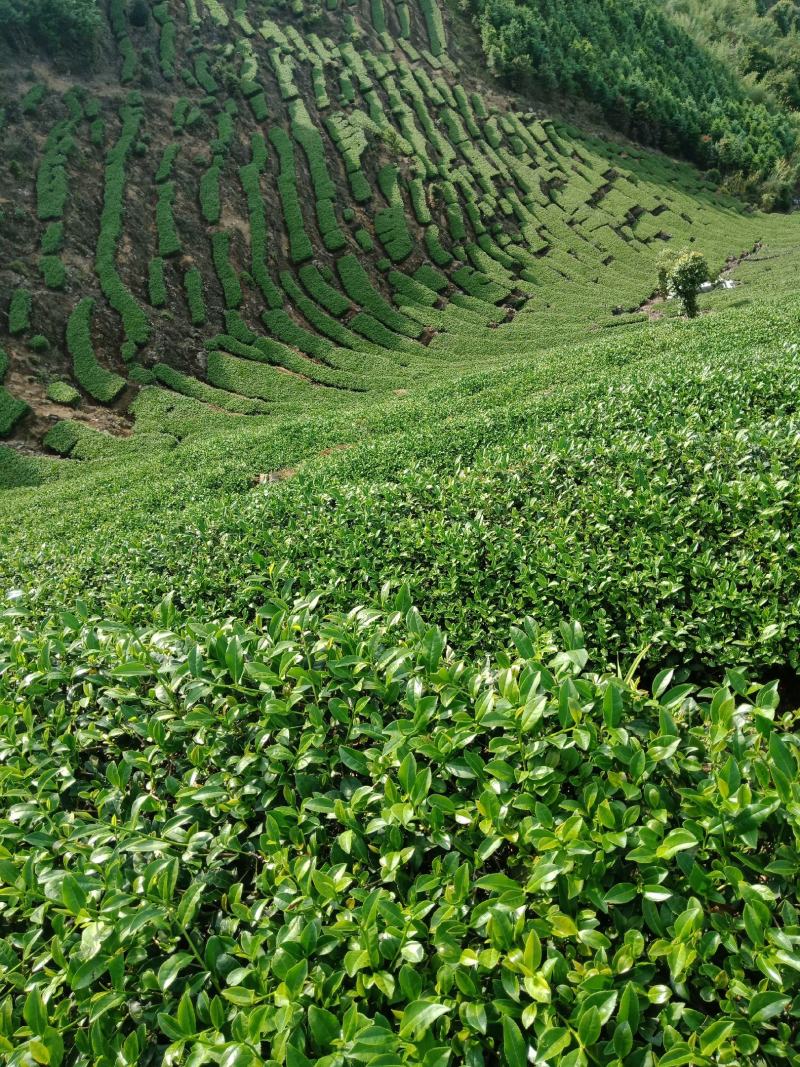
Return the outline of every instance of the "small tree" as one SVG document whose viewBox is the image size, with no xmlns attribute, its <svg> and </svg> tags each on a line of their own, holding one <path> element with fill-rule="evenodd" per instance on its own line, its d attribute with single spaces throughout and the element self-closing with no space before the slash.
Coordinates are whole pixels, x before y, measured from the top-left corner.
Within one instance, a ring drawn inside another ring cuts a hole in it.
<svg viewBox="0 0 800 1067">
<path fill-rule="evenodd" d="M 705 257 L 701 252 L 687 250 L 681 253 L 674 261 L 668 273 L 668 285 L 681 301 L 687 317 L 692 318 L 697 315 L 697 297 L 699 288 L 709 277 L 709 268 Z"/>
</svg>

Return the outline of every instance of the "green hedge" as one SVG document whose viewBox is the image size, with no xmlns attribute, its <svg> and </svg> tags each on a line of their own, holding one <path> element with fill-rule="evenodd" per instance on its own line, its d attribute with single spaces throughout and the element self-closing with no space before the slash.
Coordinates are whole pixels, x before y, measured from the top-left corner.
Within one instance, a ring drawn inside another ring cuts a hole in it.
<svg viewBox="0 0 800 1067">
<path fill-rule="evenodd" d="M 167 293 L 164 275 L 164 260 L 159 257 L 150 259 L 148 267 L 148 281 L 149 299 L 150 303 L 153 307 L 160 308 L 166 306 L 167 302 Z"/>
<path fill-rule="evenodd" d="M 42 236 L 40 248 L 43 255 L 55 255 L 62 249 L 64 238 L 64 225 L 62 221 L 58 220 L 49 223 Z"/>
<path fill-rule="evenodd" d="M 340 317 L 352 307 L 352 303 L 338 290 L 329 285 L 316 266 L 312 265 L 307 265 L 300 267 L 298 274 L 304 287 L 317 303 L 332 315 Z"/>
<path fill-rule="evenodd" d="M 202 274 L 197 268 L 191 267 L 184 275 L 184 286 L 192 325 L 196 327 L 204 325 L 206 320 L 206 314 Z"/>
<path fill-rule="evenodd" d="M 270 276 L 267 265 L 268 247 L 268 234 L 263 197 L 261 190 L 261 175 L 267 163 L 267 151 L 265 142 L 262 134 L 256 132 L 252 137 L 251 147 L 252 157 L 250 163 L 240 168 L 240 178 L 247 201 L 250 227 L 251 273 L 269 308 L 279 308 L 283 302 L 280 292 Z"/>
<path fill-rule="evenodd" d="M 150 334 L 150 326 L 146 316 L 119 276 L 116 265 L 116 252 L 123 225 L 124 211 L 125 166 L 127 158 L 140 127 L 143 115 L 140 94 L 130 94 L 129 101 L 121 108 L 122 128 L 119 139 L 107 155 L 105 175 L 104 202 L 96 251 L 95 266 L 102 290 L 111 305 L 121 316 L 126 339 L 140 346 L 145 344 Z"/>
<path fill-rule="evenodd" d="M 174 142 L 166 146 L 163 152 L 158 169 L 155 176 L 155 182 L 158 184 L 168 181 L 172 176 L 175 161 L 180 151 L 180 146 Z"/>
<path fill-rule="evenodd" d="M 0 437 L 8 436 L 22 417 L 29 411 L 28 404 L 12 396 L 4 386 L 0 386 Z"/>
<path fill-rule="evenodd" d="M 340 258 L 337 262 L 337 269 L 345 290 L 354 302 L 362 307 L 391 330 L 411 338 L 416 338 L 422 333 L 422 327 L 397 311 L 375 290 L 361 263 L 352 254 Z M 356 327 L 351 323 L 352 329 Z"/>
<path fill-rule="evenodd" d="M 46 286 L 50 289 L 55 290 L 59 290 L 63 289 L 66 283 L 66 269 L 61 259 L 55 255 L 47 255 L 39 257 L 39 268 Z"/>
<path fill-rule="evenodd" d="M 36 183 L 37 217 L 43 221 L 61 219 L 69 189 L 66 167 L 70 155 L 76 146 L 72 133 L 74 122 L 66 120 L 57 124 L 48 136 L 37 172 Z"/>
<path fill-rule="evenodd" d="M 206 384 L 194 377 L 183 374 L 164 364 L 156 364 L 153 368 L 155 377 L 160 383 L 181 394 L 225 410 L 229 412 L 246 415 L 262 414 L 270 412 L 269 405 L 259 400 L 242 397 Z"/>
<path fill-rule="evenodd" d="M 278 186 L 284 218 L 289 237 L 291 259 L 297 265 L 313 257 L 313 247 L 304 227 L 303 217 L 297 190 L 294 152 L 291 141 L 285 131 L 275 126 L 269 133 L 269 139 L 278 155 L 280 170 L 278 180 Z"/>
<path fill-rule="evenodd" d="M 29 329 L 31 322 L 32 298 L 31 293 L 23 288 L 17 288 L 12 295 L 9 310 L 9 332 L 13 335 L 18 335 Z"/>
<path fill-rule="evenodd" d="M 80 392 L 67 382 L 61 381 L 55 381 L 48 386 L 47 397 L 52 402 L 68 406 L 76 404 L 80 398 Z"/>
<path fill-rule="evenodd" d="M 199 191 L 201 210 L 204 218 L 209 224 L 216 225 L 221 217 L 220 188 L 221 163 L 215 159 L 214 163 L 205 171 L 200 180 Z"/>
<path fill-rule="evenodd" d="M 236 309 L 240 307 L 243 301 L 243 295 L 239 279 L 236 272 L 231 265 L 229 257 L 230 234 L 225 231 L 221 231 L 213 234 L 211 239 L 213 259 L 215 270 L 223 291 L 226 309 Z"/>
<path fill-rule="evenodd" d="M 159 256 L 164 257 L 176 254 L 181 251 L 181 243 L 176 227 L 173 209 L 175 194 L 175 183 L 171 181 L 165 181 L 158 185 L 158 196 L 156 212 Z"/>
<path fill-rule="evenodd" d="M 111 403 L 125 387 L 125 379 L 101 366 L 97 360 L 91 338 L 91 322 L 95 301 L 90 298 L 84 298 L 77 305 L 69 317 L 66 332 L 67 346 L 73 360 L 73 371 L 76 381 L 95 399 L 102 403 Z"/>
</svg>

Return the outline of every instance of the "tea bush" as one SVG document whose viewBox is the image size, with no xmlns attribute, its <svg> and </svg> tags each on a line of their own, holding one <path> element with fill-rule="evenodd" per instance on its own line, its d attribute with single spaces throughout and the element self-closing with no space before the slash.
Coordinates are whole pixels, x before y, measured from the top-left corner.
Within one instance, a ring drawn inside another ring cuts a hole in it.
<svg viewBox="0 0 800 1067">
<path fill-rule="evenodd" d="M 24 402 L 13 396 L 4 386 L 0 386 L 0 437 L 4 437 L 11 433 L 18 422 L 29 410 L 29 406 Z"/>
<path fill-rule="evenodd" d="M 289 238 L 291 260 L 298 265 L 311 258 L 313 254 L 311 242 L 305 230 L 303 218 L 297 191 L 294 152 L 290 139 L 283 129 L 275 127 L 269 131 L 269 138 L 278 156 L 280 170 L 278 178 L 278 187 L 286 226 Z"/>
<path fill-rule="evenodd" d="M 30 328 L 31 321 L 32 299 L 31 292 L 23 288 L 17 288 L 12 295 L 9 310 L 9 332 L 13 335 L 21 334 Z"/>
<path fill-rule="evenodd" d="M 80 392 L 67 382 L 61 381 L 55 381 L 48 386 L 47 395 L 48 399 L 55 403 L 71 406 L 77 403 L 80 398 Z"/>
<path fill-rule="evenodd" d="M 150 336 L 150 326 L 146 316 L 120 277 L 116 265 L 117 245 L 121 235 L 124 215 L 125 166 L 128 155 L 138 134 L 143 116 L 141 98 L 138 94 L 131 94 L 121 110 L 122 127 L 119 139 L 107 155 L 105 177 L 104 200 L 96 251 L 95 266 L 102 290 L 111 305 L 121 316 L 126 339 L 141 347 Z"/>
<path fill-rule="evenodd" d="M 206 314 L 203 290 L 203 282 L 201 272 L 196 268 L 190 268 L 184 275 L 184 284 L 191 322 L 193 326 L 202 326 L 206 320 Z"/>
<path fill-rule="evenodd" d="M 776 690 L 732 673 L 703 691 L 662 671 L 647 690 L 632 677 L 593 671 L 578 626 L 565 624 L 557 642 L 525 621 L 512 632 L 516 650 L 488 664 L 460 660 L 438 628 L 426 624 L 401 589 L 388 615 L 364 609 L 324 617 L 314 602 L 267 601 L 251 624 L 182 620 L 166 600 L 154 626 L 136 630 L 77 608 L 32 631 L 19 601 L 3 619 L 0 698 L 25 728 L 4 732 L 0 765 L 4 926 L 0 1041 L 15 1058 L 61 1059 L 65 1033 L 78 1056 L 91 1057 L 93 1047 L 135 1064 L 146 1048 L 160 1058 L 225 1056 L 228 1062 L 289 1064 L 494 1062 L 519 1067 L 533 1057 L 559 1064 L 642 1062 L 710 1064 L 741 1056 L 764 1064 L 796 1063 L 797 971 L 794 941 L 798 771 L 797 714 L 781 711 Z M 34 917 L 53 932 L 32 946 L 23 933 Z M 20 793 L 20 778 L 40 780 L 36 797 Z"/>
<path fill-rule="evenodd" d="M 98 363 L 91 337 L 91 324 L 95 301 L 91 298 L 83 298 L 75 307 L 68 321 L 66 333 L 67 346 L 73 360 L 73 371 L 76 381 L 95 399 L 103 403 L 111 403 L 125 387 L 125 379 L 108 370 Z"/>
</svg>

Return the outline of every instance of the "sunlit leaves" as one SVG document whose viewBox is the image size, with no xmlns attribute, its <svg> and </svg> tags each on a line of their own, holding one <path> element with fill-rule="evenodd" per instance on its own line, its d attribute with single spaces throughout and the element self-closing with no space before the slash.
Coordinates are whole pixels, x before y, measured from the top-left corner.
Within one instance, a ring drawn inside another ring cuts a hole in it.
<svg viewBox="0 0 800 1067">
<path fill-rule="evenodd" d="M 466 1061 L 479 1047 L 488 1061 L 522 1067 L 533 1057 L 565 1067 L 643 1055 L 656 1044 L 674 1066 L 733 1052 L 776 1064 L 791 1057 L 793 1007 L 800 981 L 792 887 L 800 868 L 795 841 L 797 777 L 793 715 L 780 715 L 773 690 L 728 671 L 728 685 L 703 692 L 663 674 L 650 695 L 622 676 L 588 674 L 581 628 L 564 626 L 560 643 L 525 622 L 513 636 L 523 659 L 503 655 L 492 667 L 457 661 L 442 632 L 425 621 L 402 590 L 389 619 L 367 608 L 324 618 L 314 602 L 266 602 L 255 624 L 182 622 L 171 600 L 160 605 L 157 630 L 92 618 L 83 603 L 34 633 L 19 606 L 4 619 L 0 706 L 9 708 L 0 731 L 0 897 L 8 931 L 0 940 L 0 1047 L 21 1037 L 32 1062 L 57 1062 L 60 1034 L 74 1033 L 82 1064 L 101 1043 L 127 1065 L 149 1044 L 198 1064 L 211 1047 L 218 1062 L 307 1064 L 338 1056 L 343 1064 Z M 55 936 L 28 942 L 20 931 L 44 921 Z M 520 719 L 518 707 L 537 707 L 536 717 Z M 657 745 L 676 746 L 662 759 Z"/>
</svg>

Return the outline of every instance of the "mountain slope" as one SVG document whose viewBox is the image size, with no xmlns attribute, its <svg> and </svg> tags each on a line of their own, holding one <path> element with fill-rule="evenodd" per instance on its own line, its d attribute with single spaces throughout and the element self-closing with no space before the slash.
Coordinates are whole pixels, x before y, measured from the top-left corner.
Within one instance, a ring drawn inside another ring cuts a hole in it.
<svg viewBox="0 0 800 1067">
<path fill-rule="evenodd" d="M 8 316 L 0 321 L 0 345 L 7 354 L 6 390 L 16 403 L 3 428 L 26 447 L 36 446 L 59 420 L 126 434 L 129 405 L 139 386 L 153 382 L 216 407 L 247 414 L 351 402 L 353 394 L 398 389 L 454 369 L 471 351 L 476 334 L 500 325 L 506 344 L 559 333 L 564 300 L 579 304 L 585 324 L 606 325 L 613 310 L 633 311 L 652 294 L 652 261 L 663 242 L 701 240 L 716 269 L 764 237 L 771 224 L 748 216 L 690 171 L 627 147 L 595 141 L 511 107 L 457 64 L 459 49 L 447 50 L 445 22 L 437 5 L 376 4 L 266 16 L 258 6 L 181 3 L 126 6 L 110 2 L 93 74 L 57 73 L 43 60 L 9 66 L 0 175 L 6 194 L 0 226 L 0 274 Z M 63 453 L 74 445 L 75 430 L 59 428 L 45 443 Z M 505 325 L 521 307 L 526 313 L 512 331 Z"/>
</svg>

